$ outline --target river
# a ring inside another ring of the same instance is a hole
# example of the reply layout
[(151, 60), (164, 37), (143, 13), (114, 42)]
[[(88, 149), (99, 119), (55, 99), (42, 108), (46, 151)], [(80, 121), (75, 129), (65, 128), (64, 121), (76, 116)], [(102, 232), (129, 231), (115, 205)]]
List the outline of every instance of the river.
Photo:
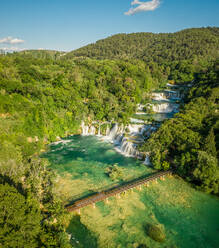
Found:
[[(70, 220), (67, 231), (70, 235), (73, 246), (89, 248), (96, 247), (107, 248), (122, 247), (139, 247), (144, 244), (151, 248), (157, 247), (206, 248), (214, 248), (219, 247), (219, 199), (215, 197), (196, 190), (183, 180), (177, 177), (173, 177), (157, 183), (153, 183), (148, 187), (121, 195), (120, 199), (114, 197), (110, 198), (108, 204), (101, 202), (97, 203), (95, 209), (90, 206), (83, 208), (80, 216), (74, 213), (70, 214)], [(81, 197), (118, 185), (122, 182), (153, 172), (152, 168), (144, 163), (144, 159), (137, 151), (136, 141), (139, 141), (149, 135), (159, 127), (156, 121), (162, 121), (178, 111), (178, 105), (179, 95), (174, 93), (175, 100), (166, 92), (154, 93), (154, 104), (151, 108), (158, 113), (147, 114), (144, 106), (139, 106), (134, 120), (143, 120), (143, 123), (131, 123), (128, 132), (124, 136), (125, 128), (114, 124), (110, 132), (103, 134), (95, 128), (88, 127), (85, 136), (71, 136), (50, 145), (50, 150), (43, 156), (49, 159), (52, 168), (57, 174), (54, 193), (66, 203)], [(154, 241), (147, 235), (146, 228), (148, 224), (157, 224), (165, 230), (166, 239), (164, 243), (158, 243)], [(106, 173), (107, 168), (115, 164), (122, 170), (123, 176), (114, 182)], [(156, 124), (147, 124), (148, 117), (152, 117)], [(161, 119), (156, 120), (155, 115), (163, 115)], [(154, 127), (152, 131), (148, 132), (148, 127)], [(90, 135), (89, 130), (98, 136)], [(137, 156), (139, 159), (133, 158)]]

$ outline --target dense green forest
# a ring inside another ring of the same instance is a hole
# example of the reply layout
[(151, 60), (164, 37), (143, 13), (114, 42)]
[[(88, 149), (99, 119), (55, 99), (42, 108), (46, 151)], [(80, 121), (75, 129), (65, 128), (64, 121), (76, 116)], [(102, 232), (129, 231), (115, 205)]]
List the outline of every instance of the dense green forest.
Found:
[(196, 79), (187, 97), (185, 107), (173, 118), (163, 123), (159, 130), (151, 136), (143, 146), (141, 150), (150, 152), (151, 159), (153, 164), (156, 169), (165, 169), (173, 168), (180, 176), (184, 177), (199, 188), (207, 192), (211, 192), (217, 194), (219, 193), (219, 169), (218, 165), (219, 147), (219, 116), (218, 112), (219, 102), (219, 61), (216, 61), (213, 65), (208, 68), (208, 71), (203, 71), (196, 75)]
[[(56, 140), (57, 136), (64, 136), (78, 133), (82, 119), (99, 120), (113, 120), (126, 123), (134, 112), (137, 104), (143, 97), (142, 92), (148, 92), (153, 88), (159, 87), (159, 82), (168, 78), (156, 67), (152, 73), (144, 62), (138, 61), (129, 62), (108, 60), (100, 61), (88, 59), (82, 60), (57, 60), (50, 58), (37, 58), (29, 52), (29, 54), (10, 54), (0, 56), (0, 159), (1, 201), (0, 209), (1, 214), (0, 221), (2, 232), (0, 232), (0, 243), (5, 247), (29, 247), (31, 239), (31, 247), (66, 247), (67, 237), (64, 232), (63, 221), (65, 217), (63, 207), (52, 191), (54, 174), (49, 170), (47, 161), (40, 159), (39, 155), (48, 143)], [(17, 201), (19, 205), (17, 210), (10, 207), (13, 201)], [(28, 233), (25, 228), (31, 225), (29, 239), (25, 238)], [(26, 221), (19, 221), (26, 215)], [(14, 240), (10, 236), (14, 234)]]
[(144, 61), (149, 65), (156, 63), (169, 75), (169, 79), (171, 79), (178, 83), (187, 82), (194, 80), (194, 72), (200, 71), (199, 65), (204, 64), (208, 61), (216, 59), (219, 55), (219, 28), (215, 27), (215, 28), (210, 27), (208, 28), (198, 28), (188, 29), (174, 33), (162, 33), (158, 34), (148, 33), (118, 34), (81, 48), (65, 55), (66, 58), (83, 57), (88, 57), (98, 59), (120, 59), (124, 60), (137, 59)]
[(70, 58), (77, 57), (87, 57), (99, 59), (140, 59), (149, 62), (156, 62), (160, 64), (176, 61), (188, 60), (198, 58), (214, 57), (218, 56), (219, 42), (219, 28), (214, 28), (211, 27), (207, 28), (198, 28), (188, 29), (174, 33), (159, 33), (161, 34), (147, 33), (118, 34), (106, 39), (100, 40), (93, 44), (86, 46), (67, 54), (66, 57)]
[[(158, 169), (166, 169), (171, 166), (182, 176), (207, 192), (218, 193), (218, 162), (217, 158), (219, 141), (218, 133), (218, 98), (219, 94), (218, 81), (218, 63), (216, 59), (218, 52), (219, 28), (185, 30), (174, 34), (143, 34), (117, 35), (80, 49), (65, 55), (55, 51), (28, 51), (20, 53), (0, 55), (0, 195), (2, 200), (0, 204), (0, 246), (7, 247), (68, 247), (68, 238), (64, 229), (65, 212), (61, 203), (53, 193), (53, 181), (55, 176), (48, 166), (48, 162), (38, 156), (49, 142), (55, 141), (58, 136), (62, 137), (80, 132), (80, 125), (82, 120), (116, 121), (122, 123), (128, 123), (130, 118), (136, 111), (137, 103), (144, 102), (151, 91), (162, 87), (168, 82), (184, 84), (188, 82), (194, 83), (186, 99), (186, 105), (176, 117), (165, 122), (157, 132), (142, 147), (143, 151), (150, 151), (154, 166)], [(15, 207), (12, 202), (17, 202)]]

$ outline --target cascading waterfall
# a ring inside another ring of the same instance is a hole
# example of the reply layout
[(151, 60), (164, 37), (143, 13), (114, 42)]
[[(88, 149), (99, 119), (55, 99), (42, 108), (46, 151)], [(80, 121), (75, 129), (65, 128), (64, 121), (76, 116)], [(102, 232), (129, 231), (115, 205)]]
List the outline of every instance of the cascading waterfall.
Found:
[(112, 141), (114, 140), (117, 134), (118, 130), (118, 124), (116, 124), (118, 123), (114, 124), (113, 128), (110, 130), (109, 137)]
[(142, 136), (142, 130), (144, 129), (144, 125), (130, 125), (126, 127), (129, 129), (129, 140), (125, 135), (125, 128), (123, 124), (122, 123), (119, 127), (118, 123), (115, 123), (110, 131), (108, 126), (107, 125), (106, 136), (100, 136), (102, 137), (101, 139), (112, 143), (115, 145), (115, 149), (119, 152), (126, 156), (133, 157), (139, 156), (139, 152), (137, 150), (137, 145), (133, 142), (137, 141), (142, 143), (144, 139), (137, 136)]
[(82, 135), (85, 136), (89, 135), (89, 126), (86, 126), (84, 122), (83, 121), (81, 125), (82, 131)]
[(167, 90), (162, 91), (164, 92), (156, 92), (152, 93), (152, 98), (155, 100), (161, 101), (162, 100), (175, 99), (179, 100), (181, 99), (181, 95), (179, 91)]
[(109, 136), (110, 132), (109, 126), (107, 124), (106, 132), (106, 136)]
[(125, 155), (126, 156), (135, 157), (138, 153), (136, 148), (137, 148), (135, 144), (127, 139), (125, 136), (122, 140), (120, 147), (121, 153)]
[(135, 135), (139, 133), (139, 132), (144, 126), (144, 125), (130, 124), (128, 127), (129, 130), (131, 135)]
[[(117, 122), (114, 124), (111, 130), (110, 130), (108, 124), (107, 127), (106, 132), (106, 136), (101, 136), (101, 124), (99, 124), (99, 127), (97, 132), (96, 133), (96, 129), (92, 124), (90, 127), (86, 125), (83, 121), (81, 125), (82, 131), (82, 135), (86, 136), (91, 135), (96, 135), (100, 137), (104, 140), (112, 142), (115, 146), (115, 149), (119, 152), (126, 156), (131, 157), (137, 157), (141, 159), (142, 155), (137, 149), (137, 144), (141, 144), (144, 140), (144, 137), (145, 133), (148, 137), (150, 134), (154, 129), (155, 128), (150, 125), (140, 124), (129, 124), (126, 128), (122, 125), (119, 126)], [(125, 134), (125, 129), (129, 130), (127, 136)]]
[(119, 132), (117, 135), (115, 144), (117, 144), (117, 151), (121, 152), (123, 155), (131, 157), (137, 157), (141, 158), (141, 154), (140, 153), (137, 149), (137, 144), (139, 144), (143, 142), (144, 141), (144, 137), (143, 136), (144, 132), (147, 128), (147, 126), (145, 125), (130, 124), (127, 128), (129, 131), (128, 137), (124, 135), (124, 130), (123, 126), (118, 132)]
[(93, 126), (90, 127), (84, 124), (86, 123), (82, 122), (81, 126), (82, 130), (82, 135), (84, 136), (95, 135), (96, 133), (96, 128)]
[(152, 93), (152, 96), (154, 100), (159, 100), (157, 101), (163, 100), (167, 100), (166, 96), (164, 92), (160, 92), (162, 93)]
[(98, 132), (98, 136), (101, 136), (101, 125), (99, 124)]
[(96, 128), (93, 126), (90, 127), (90, 131), (89, 135), (95, 135), (96, 133)]
[(177, 104), (167, 103), (162, 103), (160, 104), (154, 104), (152, 107), (153, 111), (157, 113), (167, 113), (176, 112), (178, 110), (178, 106)]
[[(93, 124), (89, 126), (82, 122), (81, 127), (82, 131), (82, 135), (86, 136), (89, 135), (96, 135), (101, 138), (101, 139), (114, 144), (116, 150), (126, 156), (134, 157), (143, 158), (144, 154), (138, 151), (138, 144), (142, 144), (154, 131), (156, 131), (159, 125), (153, 125), (145, 124), (145, 120), (137, 117), (145, 114), (145, 115), (149, 114), (144, 110), (149, 106), (151, 106), (154, 112), (160, 114), (164, 114), (175, 113), (179, 111), (179, 106), (176, 102), (181, 99), (182, 95), (178, 90), (174, 88), (173, 90), (165, 90), (161, 92), (156, 92), (152, 93), (152, 98), (156, 102), (149, 104), (144, 105), (139, 103), (137, 106), (137, 112), (134, 118), (130, 118), (130, 124), (125, 127), (117, 123), (113, 124), (111, 130), (109, 125), (112, 122), (105, 122), (101, 123), (97, 121), (91, 123)], [(151, 165), (149, 154), (146, 154), (144, 165)], [(105, 137), (101, 132), (101, 125), (106, 124), (106, 130)], [(96, 130), (95, 126), (99, 124), (99, 126)]]
[(114, 143), (119, 145), (120, 144), (122, 140), (124, 135), (122, 134), (124, 133), (119, 133), (116, 137), (114, 141)]

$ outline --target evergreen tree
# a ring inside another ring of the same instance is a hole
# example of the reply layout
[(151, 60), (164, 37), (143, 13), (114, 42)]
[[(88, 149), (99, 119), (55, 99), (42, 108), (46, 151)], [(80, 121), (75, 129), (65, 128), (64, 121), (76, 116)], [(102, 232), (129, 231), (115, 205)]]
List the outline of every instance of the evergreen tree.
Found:
[(215, 139), (214, 130), (215, 129), (211, 128), (210, 131), (205, 140), (204, 147), (204, 151), (205, 151), (209, 154), (215, 157), (217, 157), (217, 153)]

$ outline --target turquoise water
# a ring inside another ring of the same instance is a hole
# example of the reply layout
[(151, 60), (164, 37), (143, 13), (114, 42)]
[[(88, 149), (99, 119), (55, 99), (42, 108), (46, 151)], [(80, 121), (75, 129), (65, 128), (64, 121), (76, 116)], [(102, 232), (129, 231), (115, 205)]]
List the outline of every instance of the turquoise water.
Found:
[[(114, 248), (138, 247), (143, 244), (150, 248), (168, 247), (189, 248), (219, 248), (219, 199), (215, 197), (196, 190), (180, 178), (174, 177), (156, 183), (152, 183), (148, 188), (144, 188), (140, 191), (136, 190), (123, 194), (120, 199), (114, 197), (110, 198), (108, 204), (101, 202), (97, 203), (95, 209), (90, 206), (81, 209), (80, 217), (76, 213), (69, 214), (70, 221), (67, 227), (68, 234), (71, 234), (71, 240), (73, 247), (82, 248)], [(66, 143), (52, 144), (48, 153), (43, 155), (51, 161), (51, 167), (57, 174), (57, 179), (55, 193), (66, 203), (79, 197), (108, 188), (127, 180), (152, 173), (152, 169), (148, 168), (139, 161), (132, 158), (127, 158), (116, 152), (111, 144), (102, 141), (95, 137), (72, 136), (65, 139)], [(165, 230), (166, 239), (164, 243), (159, 243), (151, 239), (147, 234), (146, 227), (149, 224), (157, 224)], [(105, 172), (106, 168), (116, 163), (124, 170), (124, 180), (112, 181)]]
[[(62, 190), (64, 194), (61, 195), (62, 199), (67, 202), (81, 197), (88, 194), (104, 190), (116, 185), (120, 184), (125, 181), (131, 180), (142, 175), (146, 175), (154, 171), (142, 164), (142, 162), (135, 159), (126, 157), (115, 151), (115, 150), (112, 144), (106, 142), (102, 142), (99, 138), (92, 136), (87, 136), (83, 137), (78, 135), (79, 136), (72, 136), (64, 139), (64, 143), (55, 144), (51, 144), (49, 152), (43, 155), (44, 157), (49, 159), (51, 166), (60, 177), (58, 183), (62, 184)], [(106, 169), (115, 164), (123, 170), (123, 178), (114, 182), (106, 173)], [(72, 189), (73, 186), (78, 188), (76, 189)], [(71, 185), (65, 187), (67, 183)]]

